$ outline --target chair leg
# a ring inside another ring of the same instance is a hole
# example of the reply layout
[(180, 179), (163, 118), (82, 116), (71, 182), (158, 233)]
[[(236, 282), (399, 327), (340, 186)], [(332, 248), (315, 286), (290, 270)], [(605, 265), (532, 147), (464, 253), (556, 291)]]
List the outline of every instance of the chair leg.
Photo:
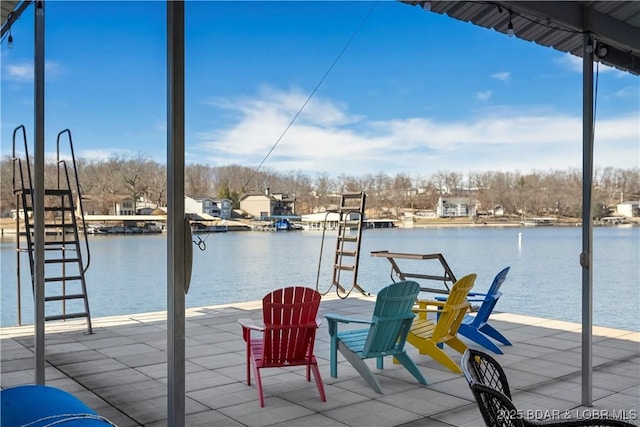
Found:
[(251, 379), (250, 381), (251, 373), (251, 367), (252, 363), (251, 352), (251, 346), (250, 342), (247, 342), (246, 357), (246, 369), (247, 385), (251, 386)]
[(254, 372), (255, 370), (256, 386), (259, 398), (260, 406), (264, 408), (264, 400), (262, 384), (259, 368), (258, 367), (254, 365), (255, 367)]
[(337, 342), (337, 338), (334, 334), (330, 338), (330, 374), (332, 378), (337, 378), (337, 350), (338, 346)]
[(310, 370), (313, 370), (313, 374), (316, 384), (317, 387), (319, 391), (321, 399), (322, 402), (326, 402), (326, 396), (323, 384), (321, 378), (318, 366), (317, 364), (312, 364), (314, 365), (309, 365)]
[(395, 356), (399, 361), (402, 365), (404, 367), (423, 385), (427, 385), (427, 381), (419, 370), (417, 366), (413, 360), (404, 352)]
[(445, 343), (452, 348), (458, 352), (458, 353), (463, 354), (466, 349), (468, 348), (467, 345), (456, 336), (446, 341)]
[(481, 332), (489, 336), (506, 345), (512, 345), (509, 340), (505, 337), (498, 331), (490, 325), (486, 324), (478, 330), (482, 331)]
[(345, 346), (340, 342), (338, 344), (338, 349), (343, 355), (363, 378), (369, 385), (375, 391), (380, 394), (384, 394), (381, 387), (379, 383), (367, 365), (358, 355), (351, 351)]
[(421, 345), (423, 351), (419, 353), (428, 355), (437, 362), (439, 363), (453, 372), (458, 373), (462, 373), (462, 371), (458, 364), (434, 343), (430, 341), (424, 341)]
[(477, 330), (475, 329), (469, 329), (461, 327), (458, 332), (461, 335), (476, 343), (485, 348), (497, 354), (503, 354), (502, 350), (494, 343), (488, 338)]

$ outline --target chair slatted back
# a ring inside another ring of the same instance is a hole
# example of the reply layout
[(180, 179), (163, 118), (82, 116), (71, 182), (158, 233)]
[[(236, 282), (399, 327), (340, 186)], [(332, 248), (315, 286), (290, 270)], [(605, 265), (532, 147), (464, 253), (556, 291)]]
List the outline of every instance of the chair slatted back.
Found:
[(470, 274), (461, 278), (453, 285), (445, 303), (445, 307), (439, 315), (437, 323), (432, 336), (433, 342), (443, 342), (456, 335), (462, 321), (469, 308), (470, 304), (467, 300), (468, 295), (475, 282), (476, 274)]
[(478, 383), (496, 390), (511, 398), (511, 393), (506, 375), (500, 364), (490, 355), (475, 349), (469, 348), (465, 352), (462, 357), (461, 363), (463, 372), (466, 379), (469, 384)]
[(375, 354), (391, 354), (402, 350), (415, 315), (412, 310), (420, 290), (419, 284), (414, 281), (401, 281), (387, 286), (378, 293), (372, 317), (372, 324), (363, 348), (363, 356), (368, 357)]
[(502, 393), (490, 387), (473, 382), (470, 386), (486, 425), (492, 427), (496, 426), (505, 427), (526, 427), (525, 422), (509, 398)]
[(320, 294), (313, 289), (299, 286), (275, 290), (263, 297), (263, 320), (265, 327), (263, 339), (263, 363), (265, 367), (272, 366), (294, 365), (307, 362), (313, 355), (313, 349), (317, 327), (316, 319), (321, 298)]
[(505, 281), (510, 268), (511, 267), (506, 267), (496, 275), (486, 294), (486, 295), (476, 315), (473, 323), (478, 326), (486, 323), (501, 295), (500, 288)]

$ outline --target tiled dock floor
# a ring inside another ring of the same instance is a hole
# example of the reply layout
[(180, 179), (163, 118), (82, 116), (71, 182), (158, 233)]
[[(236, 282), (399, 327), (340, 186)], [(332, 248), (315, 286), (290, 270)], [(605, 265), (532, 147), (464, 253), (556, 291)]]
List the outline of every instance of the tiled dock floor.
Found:
[[(187, 309), (186, 426), (359, 426), (374, 427), (397, 426), (483, 426), (480, 414), (463, 376), (451, 373), (408, 345), (410, 353), (429, 382), (427, 386), (420, 385), (400, 366), (387, 361), (383, 371), (375, 371), (386, 394), (376, 395), (342, 357), (337, 380), (329, 376), (329, 344), (325, 324), (318, 333), (316, 351), (327, 393), (327, 403), (321, 402), (314, 383), (305, 381), (304, 368), (262, 370), (266, 404), (260, 409), (255, 388), (246, 385), (244, 346), (237, 318), (248, 317), (260, 320), (260, 302), (251, 302)], [(640, 407), (640, 333), (594, 326), (593, 351), (593, 408), (581, 408), (581, 337), (579, 324), (496, 312), (493, 323), (515, 344), (496, 357), (506, 370), (518, 409), (525, 411), (546, 410), (548, 415), (568, 411), (573, 415), (589, 415), (596, 411), (623, 414), (637, 424)], [(166, 425), (166, 317), (164, 312), (93, 319), (95, 334), (86, 336), (83, 323), (48, 324), (46, 343), (46, 384), (69, 391), (120, 427)], [(5, 388), (34, 382), (33, 327), (1, 328), (1, 386)], [(321, 313), (331, 312), (368, 319), (372, 310), (373, 297), (351, 297), (345, 300), (323, 298)]]

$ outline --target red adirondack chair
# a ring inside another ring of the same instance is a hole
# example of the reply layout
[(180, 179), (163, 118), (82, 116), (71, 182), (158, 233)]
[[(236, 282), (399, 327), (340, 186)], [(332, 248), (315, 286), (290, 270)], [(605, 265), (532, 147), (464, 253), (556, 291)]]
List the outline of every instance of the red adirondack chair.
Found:
[[(242, 325), (243, 337), (247, 345), (247, 384), (251, 385), (250, 364), (253, 368), (261, 407), (264, 407), (264, 400), (260, 369), (274, 367), (307, 366), (306, 375), (308, 382), (312, 371), (322, 402), (327, 401), (316, 359), (313, 352), (316, 332), (321, 322), (317, 318), (321, 295), (313, 289), (304, 287), (289, 287), (276, 290), (266, 295), (263, 299), (263, 318), (264, 326), (257, 325), (250, 319), (241, 319), (237, 320)], [(259, 337), (252, 337), (253, 331), (261, 333)]]

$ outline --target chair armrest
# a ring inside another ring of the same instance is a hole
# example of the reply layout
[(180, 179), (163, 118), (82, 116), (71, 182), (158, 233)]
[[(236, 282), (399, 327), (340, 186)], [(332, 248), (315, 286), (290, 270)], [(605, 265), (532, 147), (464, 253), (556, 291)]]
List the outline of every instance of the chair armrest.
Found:
[[(482, 298), (478, 299), (467, 298), (467, 301), (472, 302), (482, 302), (486, 299)], [(486, 296), (486, 294), (480, 293), (470, 293), (467, 295), (473, 297), (478, 296)], [(440, 296), (436, 296), (434, 300), (441, 301), (446, 301), (447, 297)]]
[(417, 308), (416, 308), (415, 307), (411, 310), (415, 313), (443, 313), (449, 311), (447, 310), (442, 308), (438, 309)]
[(489, 294), (477, 292), (470, 292), (469, 291), (468, 296), (473, 296), (471, 297), (478, 296), (486, 296)]
[(265, 330), (264, 326), (257, 325), (252, 319), (245, 318), (241, 318), (236, 321), (244, 328), (242, 329), (249, 329), (259, 331), (263, 331)]
[(325, 316), (329, 322), (351, 323), (373, 324), (371, 323), (373, 322), (369, 321), (351, 318), (336, 314), (325, 314)]
[(426, 300), (418, 300), (416, 304), (421, 308), (428, 306), (444, 307), (446, 303), (446, 301)]

